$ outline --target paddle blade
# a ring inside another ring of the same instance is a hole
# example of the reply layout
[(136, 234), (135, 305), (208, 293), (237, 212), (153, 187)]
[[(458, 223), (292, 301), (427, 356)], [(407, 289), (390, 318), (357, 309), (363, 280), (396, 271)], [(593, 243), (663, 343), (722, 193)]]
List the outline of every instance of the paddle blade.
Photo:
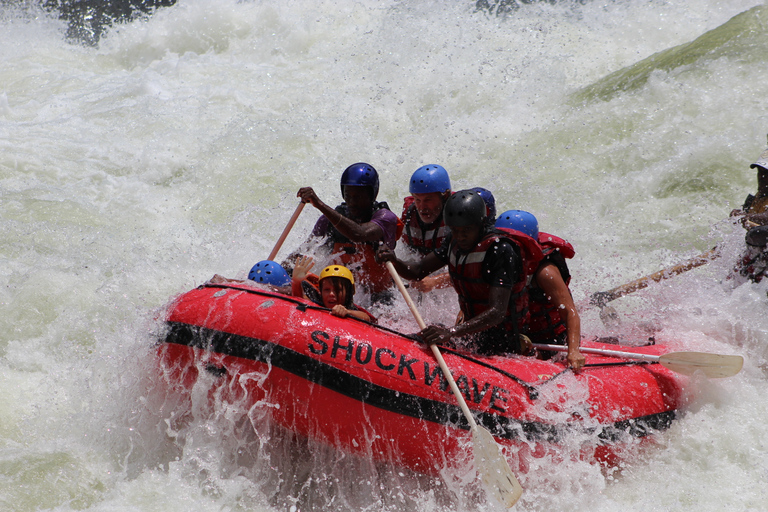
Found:
[(512, 472), (497, 443), (490, 433), (481, 427), (473, 429), (473, 444), (475, 466), (487, 492), (491, 493), (496, 499), (507, 508), (512, 507), (519, 499), (523, 491), (522, 487)]
[(621, 326), (621, 320), (616, 310), (611, 306), (606, 305), (601, 308), (599, 315), (601, 320), (606, 327), (611, 328), (617, 328)]
[(659, 356), (659, 363), (673, 371), (687, 375), (692, 375), (697, 371), (703, 372), (707, 377), (714, 378), (722, 378), (736, 375), (742, 368), (744, 359), (740, 356), (715, 354), (696, 352), (674, 352)]

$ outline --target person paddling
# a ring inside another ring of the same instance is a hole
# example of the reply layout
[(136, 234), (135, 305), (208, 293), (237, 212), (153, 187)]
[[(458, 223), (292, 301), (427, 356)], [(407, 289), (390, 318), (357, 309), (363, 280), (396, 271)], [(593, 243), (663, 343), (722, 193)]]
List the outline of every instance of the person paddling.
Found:
[[(411, 195), (405, 198), (401, 218), (404, 228), (401, 238), (407, 248), (422, 258), (429, 254), (440, 246), (444, 240), (448, 232), (443, 219), (443, 209), (445, 203), (451, 195), (451, 182), (447, 172), (441, 165), (431, 164), (420, 167), (413, 173), (410, 180), (409, 191)], [(412, 287), (422, 292), (428, 292), (436, 288), (445, 288), (450, 286), (450, 278), (447, 272), (427, 276), (420, 280), (411, 282)]]
[(311, 283), (309, 272), (314, 265), (314, 259), (309, 256), (304, 256), (297, 259), (291, 280), (292, 292), (294, 296), (305, 298), (331, 310), (331, 315), (343, 318), (350, 316), (367, 322), (376, 323), (375, 317), (361, 307), (353, 303), (353, 299), (355, 291), (353, 274), (346, 267), (339, 265), (331, 265), (325, 268), (317, 279), (317, 287)]
[[(581, 334), (580, 327), (580, 318), (568, 286), (571, 277), (566, 261), (574, 256), (575, 252), (570, 243), (556, 236), (539, 231), (537, 218), (529, 212), (518, 210), (508, 210), (501, 214), (495, 224), (497, 228), (514, 230), (525, 234), (538, 241), (543, 253), (544, 257), (533, 275), (528, 291), (530, 316), (528, 334), (533, 343), (567, 345), (568, 349), (567, 355), (568, 365), (577, 372), (585, 364), (585, 358), (579, 351)], [(542, 352), (543, 359), (551, 356), (552, 352)]]
[(319, 199), (312, 187), (303, 187), (296, 193), (302, 202), (311, 204), (323, 214), (313, 228), (310, 239), (323, 240), (331, 249), (332, 262), (346, 266), (356, 276), (363, 291), (371, 295), (371, 302), (391, 302), (393, 297), (391, 277), (375, 262), (375, 252), (380, 243), (394, 250), (402, 228), (402, 224), (386, 203), (376, 201), (379, 189), (379, 177), (375, 168), (369, 164), (361, 162), (351, 165), (343, 172), (340, 182), (341, 191), (344, 202), (334, 209)]
[(732, 210), (731, 216), (737, 216), (741, 217), (741, 222), (747, 227), (757, 225), (768, 225), (768, 149), (760, 155), (757, 161), (750, 165), (750, 168), (757, 169), (757, 191), (755, 195), (749, 194), (746, 199), (741, 209)]
[(768, 248), (766, 244), (766, 235), (768, 228), (768, 149), (759, 156), (761, 157), (749, 167), (757, 170), (757, 190), (755, 195), (749, 194), (746, 199), (741, 209), (736, 209), (731, 212), (731, 217), (740, 217), (740, 222), (748, 231), (745, 237), (745, 250), (729, 278), (740, 284), (745, 281), (760, 282), (768, 272)]
[(438, 325), (429, 325), (419, 333), (428, 344), (461, 341), (478, 353), (487, 354), (511, 353), (526, 354), (531, 352), (530, 342), (520, 336), (526, 330), (528, 318), (526, 283), (543, 256), (539, 245), (527, 235), (507, 234), (495, 229), (487, 214), (487, 205), (476, 190), (463, 190), (455, 193), (446, 201), (443, 211), (444, 221), (451, 231), (439, 248), (415, 262), (404, 262), (398, 259), (390, 248), (381, 248), (377, 254), (380, 261), (390, 261), (400, 275), (408, 279), (420, 279), (448, 264), (451, 283), (457, 292), (464, 322), (449, 328)]

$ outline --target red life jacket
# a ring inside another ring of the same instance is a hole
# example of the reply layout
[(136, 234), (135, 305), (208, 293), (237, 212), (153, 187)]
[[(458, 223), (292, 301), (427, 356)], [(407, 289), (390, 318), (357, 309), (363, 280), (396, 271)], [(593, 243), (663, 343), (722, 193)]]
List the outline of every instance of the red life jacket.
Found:
[[(529, 337), (536, 343), (552, 343), (565, 342), (563, 335), (566, 331), (565, 312), (560, 310), (538, 286), (532, 285), (529, 292), (530, 300), (529, 308), (530, 312), (529, 329)], [(541, 264), (552, 264), (556, 265), (564, 282), (568, 285), (571, 277), (565, 259), (573, 258), (575, 251), (572, 245), (565, 240), (550, 234), (539, 232), (539, 240), (544, 256)]]
[[(355, 243), (350, 240), (331, 225), (332, 257), (333, 263), (344, 265), (352, 272), (356, 280), (368, 293), (375, 294), (380, 293), (390, 288), (393, 284), (392, 278), (384, 265), (375, 262), (375, 254), (379, 245), (379, 241)], [(382, 208), (389, 210), (388, 205), (384, 202), (374, 202), (373, 213)], [(334, 209), (346, 217), (350, 217), (345, 203)], [(398, 218), (398, 225), (395, 240), (400, 237), (402, 230), (402, 224)]]
[(418, 214), (413, 196), (408, 196), (404, 200), (403, 212), (401, 218), (404, 225), (404, 231), (402, 237), (407, 246), (423, 255), (428, 254), (440, 246), (445, 238), (447, 231), (441, 214), (439, 221), (429, 225), (424, 224)]
[(535, 240), (521, 232), (515, 230), (498, 228), (486, 234), (470, 253), (464, 254), (459, 252), (454, 241), (449, 248), (449, 272), (452, 283), (458, 295), (460, 306), (466, 321), (482, 313), (490, 307), (489, 300), (491, 285), (482, 278), (482, 267), (488, 249), (501, 238), (508, 240), (518, 249), (522, 260), (517, 279), (512, 288), (512, 292), (505, 317), (501, 323), (506, 330), (516, 333), (525, 332), (529, 317), (527, 288), (534, 272), (542, 258), (541, 248)]

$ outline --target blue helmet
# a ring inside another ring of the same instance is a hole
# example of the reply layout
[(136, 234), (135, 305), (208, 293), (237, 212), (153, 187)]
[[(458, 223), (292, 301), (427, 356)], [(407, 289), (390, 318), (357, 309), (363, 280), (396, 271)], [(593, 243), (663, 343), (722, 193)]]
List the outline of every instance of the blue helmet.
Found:
[(495, 199), (493, 195), (489, 190), (480, 187), (476, 187), (472, 189), (478, 193), (485, 203), (487, 208), (487, 216), (491, 219), (495, 219), (496, 215)]
[(343, 173), (340, 181), (342, 196), (344, 195), (344, 186), (367, 186), (372, 187), (373, 193), (373, 199), (375, 200), (378, 194), (379, 186), (379, 180), (378, 173), (372, 165), (363, 162), (350, 165)]
[(411, 194), (440, 193), (450, 192), (451, 188), (450, 180), (447, 172), (441, 165), (429, 164), (421, 167), (415, 171), (411, 177), (409, 191)]
[(270, 260), (263, 260), (254, 265), (250, 271), (247, 279), (260, 283), (277, 286), (284, 286), (291, 283), (291, 278), (283, 267), (279, 264)]
[(537, 218), (532, 214), (528, 212), (519, 210), (508, 210), (501, 214), (496, 221), (495, 227), (513, 229), (519, 231), (528, 235), (537, 241), (539, 233)]

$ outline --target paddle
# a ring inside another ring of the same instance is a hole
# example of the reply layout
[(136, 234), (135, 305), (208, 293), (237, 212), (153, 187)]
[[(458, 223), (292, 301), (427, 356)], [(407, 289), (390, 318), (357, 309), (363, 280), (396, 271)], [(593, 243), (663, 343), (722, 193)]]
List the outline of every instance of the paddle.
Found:
[(717, 247), (695, 257), (690, 259), (685, 262), (638, 279), (629, 283), (614, 288), (604, 292), (597, 292), (592, 295), (590, 299), (591, 304), (598, 306), (602, 309), (611, 301), (633, 292), (648, 287), (651, 281), (657, 282), (669, 278), (705, 264), (719, 257), (720, 253)]
[[(519, 499), (523, 491), (522, 487), (512, 472), (499, 447), (492, 435), (485, 429), (478, 426), (468, 407), (464, 398), (446, 364), (438, 347), (432, 343), (430, 347), (465, 417), (469, 423), (473, 439), (473, 447), (475, 467), (487, 491), (492, 494), (497, 500), (508, 508), (512, 507)], [(386, 266), (418, 324), (422, 330), (427, 327), (395, 269), (391, 262), (385, 262)]]
[(294, 212), (288, 223), (284, 229), (283, 232), (277, 241), (274, 247), (269, 255), (268, 260), (273, 261), (279, 251), (281, 247), (298, 218), (300, 214), (306, 203), (302, 202), (297, 206)]
[[(602, 349), (580, 347), (580, 352), (618, 358), (640, 360), (650, 362), (656, 362), (673, 371), (686, 375), (692, 375), (698, 371), (711, 378), (722, 378), (736, 375), (742, 368), (744, 359), (740, 356), (715, 354), (698, 352), (673, 352), (661, 355), (652, 355)], [(560, 345), (534, 344), (534, 348), (551, 351), (567, 352), (568, 348)]]

